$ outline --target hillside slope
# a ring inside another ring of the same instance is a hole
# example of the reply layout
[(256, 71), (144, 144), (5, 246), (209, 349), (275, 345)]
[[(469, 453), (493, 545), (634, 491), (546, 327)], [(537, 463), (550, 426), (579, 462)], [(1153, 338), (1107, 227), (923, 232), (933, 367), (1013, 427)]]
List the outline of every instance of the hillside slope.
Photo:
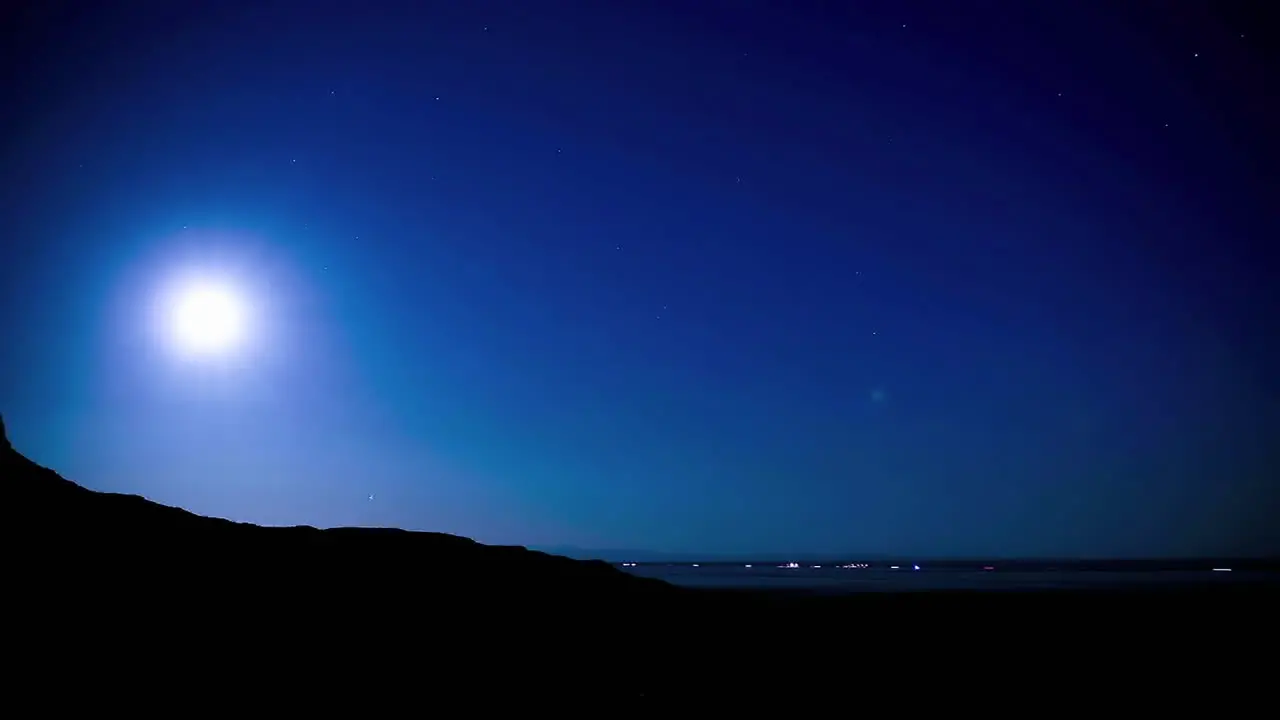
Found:
[(170, 593), (200, 589), (205, 595), (238, 594), (237, 588), (249, 588), (263, 603), (274, 597), (306, 598), (308, 604), (376, 599), (382, 605), (418, 596), (420, 602), (492, 603), (496, 595), (506, 598), (506, 605), (560, 609), (647, 601), (681, 592), (661, 582), (633, 577), (603, 562), (574, 560), (514, 546), (490, 546), (450, 534), (369, 528), (266, 527), (207, 517), (133, 496), (90, 491), (23, 456), (11, 446), (0, 420), (0, 473), (7, 498), (5, 523), (23, 550), (15, 561), (26, 582), (48, 587), (71, 584), (113, 588), (116, 596), (160, 588)]
[[(5, 536), (6, 651), (21, 661), (10, 677), (12, 688), (35, 693), (47, 707), (50, 681), (72, 689), (66, 701), (90, 697), (98, 709), (112, 706), (101, 692), (136, 710), (139, 701), (191, 703), (232, 693), (256, 704), (263, 696), (332, 712), (339, 696), (365, 710), (368, 687), (415, 704), (430, 699), (526, 709), (580, 705), (601, 711), (624, 699), (728, 697), (718, 678), (761, 690), (797, 680), (842, 689), (848, 677), (872, 674), (951, 677), (961, 665), (947, 653), (1019, 658), (1020, 672), (1036, 672), (1028, 657), (1062, 658), (1069, 648), (1122, 647), (1150, 661), (1181, 664), (1201, 655), (1206, 637), (1191, 641), (1179, 611), (1216, 618), (1211, 635), (1229, 637), (1224, 618), (1243, 624), (1270, 604), (1252, 589), (1212, 594), (944, 593), (807, 598), (759, 593), (692, 591), (628, 575), (603, 562), (578, 561), (516, 547), (487, 546), (455, 535), (359, 528), (264, 527), (205, 517), (134, 496), (91, 492), (11, 448), (0, 421), (0, 494)], [(994, 669), (977, 663), (989, 680)]]

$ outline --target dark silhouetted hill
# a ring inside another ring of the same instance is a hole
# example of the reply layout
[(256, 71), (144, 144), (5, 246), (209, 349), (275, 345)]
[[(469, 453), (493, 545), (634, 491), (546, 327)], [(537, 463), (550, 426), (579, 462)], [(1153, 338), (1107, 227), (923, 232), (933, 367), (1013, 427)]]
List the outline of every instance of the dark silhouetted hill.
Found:
[(619, 634), (618, 627), (643, 609), (654, 625), (664, 624), (691, 593), (660, 581), (631, 576), (604, 562), (580, 561), (518, 547), (492, 546), (449, 534), (361, 528), (264, 527), (202, 516), (137, 496), (90, 491), (23, 456), (12, 447), (0, 421), (0, 498), (7, 541), (4, 576), (10, 657), (25, 657), (24, 670), (36, 681), (170, 674), (220, 686), (224, 676), (242, 692), (241, 682), (312, 683), (299, 700), (315, 707), (316, 678), (325, 677), (344, 686), (357, 676), (385, 682), (404, 674), (394, 692), (413, 694), (420, 684), (441, 693), (445, 676), (481, 688), (516, 682), (521, 691), (559, 697), (565, 692), (536, 678), (559, 677), (568, 683), (580, 681), (591, 671), (626, 672), (605, 658), (647, 665), (659, 640), (653, 633)]
[(370, 528), (265, 527), (198, 515), (136, 496), (91, 491), (24, 457), (12, 447), (0, 421), (0, 450), (10, 527), (18, 530), (25, 548), (39, 549), (39, 559), (53, 573), (73, 572), (105, 584), (165, 585), (175, 591), (187, 585), (214, 588), (249, 582), (263, 594), (314, 595), (316, 601), (345, 593), (360, 596), (423, 592), (440, 601), (492, 600), (495, 594), (518, 595), (525, 604), (565, 607), (641, 601), (680, 592), (663, 582), (629, 575), (604, 562), (575, 560), (515, 546), (491, 546), (450, 534)]
[(517, 547), (488, 546), (454, 535), (384, 529), (264, 527), (201, 516), (134, 496), (90, 491), (23, 456), (11, 446), (0, 420), (0, 499), (5, 527), (4, 610), (9, 687), (37, 694), (44, 708), (65, 687), (68, 701), (91, 698), (95, 710), (111, 706), (104, 698), (123, 692), (132, 710), (140, 698), (155, 696), (168, 710), (228, 694), (251, 699), (288, 697), (292, 707), (331, 709), (331, 698), (395, 697), (426, 710), (497, 705), (524, 710), (586, 705), (605, 715), (631, 707), (639, 697), (714, 697), (742, 708), (741, 684), (764, 698), (788, 684), (817, 682), (829, 693), (872, 675), (940, 679), (1018, 658), (995, 672), (1006, 687), (1037, 658), (1088, 655), (1090, 664), (1121, 657), (1098, 652), (1104, 646), (1149, 658), (1186, 658), (1204, 648), (1203, 618), (1215, 618), (1214, 634), (1226, 633), (1224, 618), (1242, 619), (1269, 605), (1242, 592), (1215, 599), (1207, 595), (1086, 597), (1082, 595), (876, 594), (840, 598), (729, 591), (694, 591), (627, 574), (604, 562), (575, 560)]

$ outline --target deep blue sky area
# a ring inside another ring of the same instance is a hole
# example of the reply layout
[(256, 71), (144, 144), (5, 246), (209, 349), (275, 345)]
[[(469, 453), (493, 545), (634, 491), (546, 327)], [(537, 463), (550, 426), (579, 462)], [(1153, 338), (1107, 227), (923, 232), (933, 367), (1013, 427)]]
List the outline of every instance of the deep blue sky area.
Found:
[[(487, 542), (715, 553), (834, 552), (945, 556), (1142, 556), (1279, 554), (1280, 398), (1275, 242), (1280, 236), (1278, 25), (1263, 2), (829, 2), (805, 1), (521, 2), (122, 2), (26, 3), (6, 12), (0, 124), (0, 410), (20, 451), (93, 489), (134, 493), (208, 514), (267, 524), (384, 525), (453, 532)], [(191, 276), (232, 285), (250, 307), (243, 343), (218, 356), (182, 356), (163, 322), (170, 285)]]

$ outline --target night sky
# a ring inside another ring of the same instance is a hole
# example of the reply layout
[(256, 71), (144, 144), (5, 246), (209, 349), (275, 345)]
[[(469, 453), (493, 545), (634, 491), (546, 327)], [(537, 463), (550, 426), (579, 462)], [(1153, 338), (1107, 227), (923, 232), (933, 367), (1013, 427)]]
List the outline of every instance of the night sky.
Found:
[[(1244, 4), (1176, 2), (533, 1), (487, 2), (124, 2), (35, 4), (6, 12), (0, 142), (0, 406), (17, 449), (94, 490), (135, 493), (202, 513), (267, 524), (384, 525), (459, 533), (484, 542), (717, 553), (798, 551), (945, 556), (1138, 556), (1279, 553), (1280, 399), (1276, 273), (1280, 199), (1277, 26)], [(219, 356), (181, 356), (155, 320), (165, 287), (189, 275), (231, 283), (251, 306), (244, 344)]]

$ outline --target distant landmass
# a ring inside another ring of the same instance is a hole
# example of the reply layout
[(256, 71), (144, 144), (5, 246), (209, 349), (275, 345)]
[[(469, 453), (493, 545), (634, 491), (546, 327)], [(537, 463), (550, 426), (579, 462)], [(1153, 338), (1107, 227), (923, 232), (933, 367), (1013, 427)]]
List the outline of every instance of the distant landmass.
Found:
[(659, 551), (640, 549), (595, 549), (564, 545), (546, 546), (535, 546), (541, 551), (583, 560), (599, 560), (612, 563), (657, 563), (676, 562), (723, 563), (759, 561), (767, 559), (782, 561), (821, 562), (831, 562), (853, 557), (881, 560), (894, 559), (883, 555), (867, 556), (845, 553), (830, 553), (765, 551), (750, 553), (708, 553)]
[(793, 562), (803, 566), (853, 563), (884, 567), (924, 567), (930, 570), (960, 570), (985, 569), (1026, 572), (1055, 570), (1136, 572), (1220, 569), (1280, 572), (1280, 558), (1013, 558), (1009, 557), (979, 558), (941, 557), (846, 553), (763, 552), (747, 554), (686, 553), (628, 549), (588, 549), (572, 546), (537, 546), (537, 550), (576, 559), (602, 561), (614, 564), (687, 564), (718, 565), (751, 564), (780, 565)]
[(591, 549), (572, 546), (536, 546), (532, 549), (581, 560), (597, 560), (613, 563), (638, 562), (666, 562), (733, 561), (746, 558), (746, 556), (734, 555), (715, 555), (667, 552), (647, 550), (609, 549)]

